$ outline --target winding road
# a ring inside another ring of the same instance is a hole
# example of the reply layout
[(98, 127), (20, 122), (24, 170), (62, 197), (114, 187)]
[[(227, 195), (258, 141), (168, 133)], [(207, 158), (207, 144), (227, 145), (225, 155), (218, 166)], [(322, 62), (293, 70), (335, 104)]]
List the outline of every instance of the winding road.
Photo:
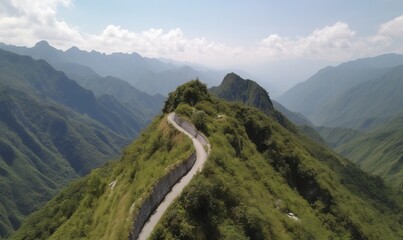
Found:
[[(175, 113), (170, 113), (167, 118), (169, 123), (173, 125), (177, 129), (192, 139), (193, 144), (196, 151), (196, 160), (193, 166), (186, 175), (181, 178), (172, 188), (170, 192), (166, 195), (164, 199), (150, 217), (141, 230), (138, 240), (145, 240), (149, 238), (153, 230), (159, 221), (162, 217), (164, 213), (170, 205), (180, 194), (188, 183), (189, 183), (196, 173), (202, 169), (207, 159), (208, 155), (201, 142), (176, 123), (174, 120)], [(207, 149), (210, 149), (209, 145)]]

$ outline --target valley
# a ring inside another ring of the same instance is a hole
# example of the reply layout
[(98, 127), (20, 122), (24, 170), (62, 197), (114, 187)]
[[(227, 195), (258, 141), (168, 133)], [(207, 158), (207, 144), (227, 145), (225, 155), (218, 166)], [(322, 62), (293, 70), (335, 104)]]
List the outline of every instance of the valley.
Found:
[(231, 72), (218, 81), (219, 71), (205, 75), (189, 66), (180, 66), (136, 54), (87, 52), (74, 47), (65, 51), (54, 48), (46, 42), (40, 42), (31, 48), (1, 44), (0, 57), (0, 239), (244, 239), (402, 239), (403, 177), (403, 114), (403, 55), (389, 54), (356, 60), (325, 68), (273, 100), (259, 83)]
[(403, 240), (403, 0), (374, 1), (239, 1), (150, 1), (8, 0), (0, 2), (0, 240), (313, 240)]

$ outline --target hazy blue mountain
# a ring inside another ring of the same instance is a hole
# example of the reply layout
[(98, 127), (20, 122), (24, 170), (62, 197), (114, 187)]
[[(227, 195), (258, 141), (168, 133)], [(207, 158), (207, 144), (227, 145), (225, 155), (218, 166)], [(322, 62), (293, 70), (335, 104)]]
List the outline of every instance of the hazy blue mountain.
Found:
[[(105, 54), (94, 52), (89, 53), (80, 50), (74, 47), (65, 52), (56, 49), (52, 47), (45, 41), (41, 41), (32, 48), (20, 47), (16, 47), (8, 45), (0, 45), (0, 48), (4, 48), (17, 53), (22, 54), (29, 55), (37, 59), (46, 59), (56, 69), (65, 72), (68, 77), (78, 82), (81, 86), (94, 92), (95, 96), (100, 96), (104, 94), (108, 94), (113, 96), (123, 104), (129, 107), (140, 121), (150, 121), (155, 115), (159, 113), (165, 98), (161, 95), (157, 94), (152, 96), (135, 88), (126, 81), (113, 77), (103, 77), (96, 72), (92, 68), (78, 63), (98, 61), (97, 58), (103, 58), (107, 59)], [(158, 60), (153, 59), (143, 58), (154, 64), (156, 69), (160, 70), (164, 69)], [(76, 57), (79, 61), (75, 62), (70, 62), (75, 60)], [(138, 55), (132, 55), (137, 57), (133, 59), (138, 59)], [(86, 57), (85, 53), (89, 54)], [(127, 56), (123, 54), (122, 56)]]
[(210, 85), (219, 82), (210, 78), (209, 74), (205, 74), (196, 70), (189, 66), (181, 66), (175, 68), (169, 69), (159, 72), (148, 72), (147, 77), (142, 78), (137, 81), (134, 85), (139, 89), (145, 92), (152, 94), (162, 94), (166, 96), (169, 92), (173, 91), (176, 87), (192, 79), (198, 78)]
[(403, 65), (402, 65), (388, 69), (386, 73), (373, 80), (365, 82), (347, 91), (334, 101), (328, 104), (321, 114), (320, 122), (326, 126), (340, 126), (358, 129), (365, 129), (384, 119), (393, 117), (403, 112)]
[(81, 87), (74, 81), (69, 79), (64, 73), (57, 71), (46, 62), (42, 60), (35, 60), (27, 56), (22, 56), (6, 51), (0, 50), (0, 225), (0, 238), (9, 234), (19, 227), (23, 218), (35, 210), (54, 195), (61, 187), (74, 178), (87, 173), (92, 169), (119, 155), (120, 149), (136, 136), (143, 127), (145, 123), (139, 120), (131, 113), (130, 109), (123, 105), (112, 96), (106, 95), (96, 98), (92, 92)]
[(123, 80), (113, 77), (102, 77), (98, 76), (98, 77), (89, 78), (87, 79), (79, 77), (71, 77), (75, 80), (82, 86), (93, 91), (96, 96), (101, 96), (106, 94), (114, 97), (126, 106), (131, 109), (134, 114), (140, 119), (142, 119), (145, 121), (149, 121), (155, 116), (160, 113), (162, 107), (165, 99), (165, 97), (159, 94), (154, 95), (152, 96), (135, 88), (127, 82)]
[(313, 127), (313, 123), (301, 113), (294, 112), (289, 110), (281, 104), (278, 102), (274, 100), (271, 100), (273, 104), (274, 108), (283, 114), (292, 122), (296, 125), (301, 126), (305, 125)]
[(328, 106), (338, 99), (346, 92), (362, 83), (373, 80), (378, 79), (389, 71), (391, 67), (403, 64), (403, 55), (391, 54), (387, 54), (371, 58), (359, 59), (354, 61), (343, 63), (336, 67), (328, 67), (321, 70), (304, 82), (298, 84), (276, 99), (291, 111), (299, 112), (306, 116), (316, 125), (322, 125), (324, 118), (324, 112), (327, 111)]
[(156, 59), (143, 57), (136, 53), (129, 54), (123, 53), (104, 54), (94, 51), (89, 52), (80, 50), (76, 46), (64, 51), (52, 47), (45, 41), (40, 41), (33, 48), (11, 46), (11, 45), (0, 44), (0, 48), (23, 55), (29, 55), (36, 59), (43, 59), (47, 61), (55, 67), (60, 66), (66, 63), (73, 63), (91, 68), (95, 72), (103, 77), (112, 76), (126, 81), (135, 87), (150, 94), (161, 94), (166, 95), (180, 84), (184, 83), (190, 79), (199, 77), (208, 84), (212, 86), (218, 83), (220, 79), (215, 79), (214, 75), (210, 73), (203, 74), (203, 72), (199, 72), (188, 66), (177, 66), (171, 63), (167, 63)]
[(402, 174), (401, 158), (403, 146), (402, 139), (401, 115), (403, 111), (403, 55), (387, 54), (372, 58), (360, 59), (355, 61), (344, 63), (336, 67), (330, 67), (323, 69), (306, 81), (297, 85), (278, 99), (292, 109), (296, 109), (309, 117), (314, 123), (325, 126), (316, 128), (323, 140), (336, 151), (354, 162), (364, 170), (371, 173), (382, 177), (392, 186), (402, 189), (403, 184), (401, 180)]

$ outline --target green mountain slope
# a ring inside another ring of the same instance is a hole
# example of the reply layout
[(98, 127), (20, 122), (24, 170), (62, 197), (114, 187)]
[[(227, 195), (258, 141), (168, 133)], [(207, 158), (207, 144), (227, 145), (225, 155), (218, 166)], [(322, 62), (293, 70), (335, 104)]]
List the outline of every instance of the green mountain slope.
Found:
[(97, 100), (91, 92), (82, 88), (75, 82), (69, 79), (62, 73), (55, 70), (47, 63), (0, 50), (0, 186), (0, 238), (7, 236), (20, 226), (23, 219), (51, 198), (59, 189), (67, 184), (72, 179), (87, 173), (92, 169), (101, 165), (107, 160), (119, 155), (121, 147), (125, 146), (131, 138), (137, 135), (143, 124), (127, 113), (126, 108), (112, 98), (106, 96)]
[(327, 145), (333, 149), (338, 146), (344, 144), (357, 137), (360, 137), (363, 133), (360, 131), (352, 129), (339, 127), (335, 128), (325, 127), (315, 127), (315, 129), (325, 141)]
[(257, 108), (268, 114), (274, 111), (273, 105), (270, 99), (266, 90), (253, 81), (248, 79), (248, 80), (243, 79), (239, 76), (234, 73), (228, 73), (224, 78), (222, 82), (219, 86), (210, 88), (211, 92), (219, 97), (227, 100), (228, 101), (238, 101), (243, 103), (249, 106), (252, 106)]
[[(206, 134), (211, 144), (212, 151), (202, 172), (196, 176), (168, 211), (154, 233), (152, 239), (398, 239), (403, 237), (402, 224), (402, 199), (384, 186), (381, 180), (369, 176), (335, 153), (295, 132), (283, 127), (275, 117), (240, 103), (229, 103), (213, 97), (207, 92), (206, 86), (197, 81), (192, 81), (177, 88), (169, 97), (164, 107), (164, 113), (174, 111), (194, 123), (197, 128)], [(189, 141), (183, 141), (183, 135), (171, 130), (164, 117), (159, 117), (126, 151), (121, 160), (109, 164), (72, 184), (40, 210), (31, 216), (12, 239), (46, 238), (51, 239), (119, 239), (126, 238), (140, 203), (146, 198), (158, 178), (165, 174), (170, 165), (187, 157), (191, 150)]]
[[(36, 59), (44, 59), (56, 69), (65, 73), (69, 78), (78, 82), (81, 86), (94, 92), (97, 97), (105, 94), (113, 96), (123, 104), (129, 107), (138, 120), (142, 119), (145, 123), (151, 121), (154, 116), (159, 113), (164, 101), (164, 97), (160, 95), (152, 96), (135, 88), (126, 81), (113, 77), (103, 77), (89, 67), (85, 65), (88, 61), (92, 63), (102, 62), (107, 57), (101, 54), (83, 52), (76, 48), (77, 54), (71, 54), (71, 52), (75, 52), (74, 48), (68, 52), (64, 52), (51, 47), (47, 42), (41, 41), (34, 48), (18, 47), (8, 45), (0, 44), (0, 48), (23, 55), (28, 55)], [(131, 64), (130, 58), (127, 58), (125, 64)], [(109, 61), (105, 64), (110, 68)], [(146, 67), (142, 65), (139, 67), (143, 68)]]
[[(228, 101), (244, 103), (249, 106), (255, 107), (267, 114), (275, 117), (277, 121), (285, 127), (292, 131), (296, 131), (297, 130), (314, 140), (320, 143), (324, 143), (319, 134), (310, 126), (314, 125), (305, 117), (301, 114), (290, 111), (283, 106), (281, 104), (271, 100), (266, 90), (257, 83), (252, 80), (246, 80), (233, 73), (230, 73), (225, 77), (223, 81), (219, 86), (211, 88), (209, 91), (220, 98)], [(289, 122), (296, 124), (297, 128)]]
[(122, 157), (119, 161), (111, 162), (99, 169), (94, 170), (88, 175), (72, 183), (41, 209), (30, 216), (25, 223), (12, 239), (123, 239), (127, 238), (134, 217), (144, 199), (146, 199), (156, 181), (176, 165), (190, 156), (193, 150), (190, 140), (168, 124), (165, 117), (157, 117), (155, 121), (145, 130), (137, 140), (126, 148)]
[(366, 132), (356, 134), (356, 132), (349, 130), (342, 131), (339, 129), (333, 129), (330, 131), (319, 130), (322, 137), (328, 142), (330, 142), (335, 151), (350, 159), (365, 171), (375, 175), (381, 176), (390, 185), (400, 190), (403, 190), (403, 116), (400, 116), (391, 121), (377, 127)]
[[(230, 104), (212, 99), (195, 104), (196, 111), (206, 112), (202, 128), (208, 135), (212, 148), (212, 152), (204, 170), (185, 191), (175, 205), (171, 207), (159, 228), (155, 231), (153, 239), (167, 239), (171, 238), (192, 239), (327, 239), (335, 238), (374, 239), (384, 238), (397, 239), (402, 236), (401, 223), (396, 222), (401, 216), (402, 199), (397, 203), (380, 181), (367, 176), (346, 160), (339, 157), (325, 148), (309, 140), (282, 127), (274, 118), (239, 104)], [(300, 220), (295, 220), (285, 214), (292, 211)], [(170, 101), (176, 95), (171, 95), (166, 104), (175, 103)], [(193, 115), (195, 111), (189, 110), (185, 115)], [(177, 109), (188, 109), (179, 104)], [(175, 109), (175, 104), (165, 109)], [(396, 220), (389, 221), (389, 217)]]
[(276, 99), (286, 107), (292, 111), (299, 112), (306, 116), (316, 125), (322, 125), (325, 118), (330, 115), (326, 112), (328, 105), (340, 98), (342, 94), (362, 83), (377, 79), (386, 73), (390, 68), (403, 64), (403, 55), (391, 54), (387, 54), (372, 58), (360, 59), (354, 61), (343, 63), (336, 67), (328, 67), (323, 69), (304, 82), (298, 84)]

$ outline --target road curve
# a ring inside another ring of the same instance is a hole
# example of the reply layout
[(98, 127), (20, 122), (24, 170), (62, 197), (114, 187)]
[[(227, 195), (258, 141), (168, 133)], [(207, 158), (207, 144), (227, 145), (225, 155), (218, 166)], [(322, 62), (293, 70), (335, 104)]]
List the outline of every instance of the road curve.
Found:
[(170, 192), (166, 195), (164, 199), (157, 208), (152, 214), (141, 230), (139, 235), (138, 240), (145, 240), (149, 238), (153, 230), (169, 206), (174, 200), (177, 196), (178, 197), (186, 185), (189, 183), (196, 173), (202, 169), (205, 162), (206, 162), (208, 155), (201, 142), (181, 127), (174, 121), (174, 117), (175, 113), (170, 113), (167, 118), (169, 123), (173, 125), (177, 129), (191, 138), (196, 152), (196, 160), (193, 166), (189, 172), (178, 181), (172, 188)]

